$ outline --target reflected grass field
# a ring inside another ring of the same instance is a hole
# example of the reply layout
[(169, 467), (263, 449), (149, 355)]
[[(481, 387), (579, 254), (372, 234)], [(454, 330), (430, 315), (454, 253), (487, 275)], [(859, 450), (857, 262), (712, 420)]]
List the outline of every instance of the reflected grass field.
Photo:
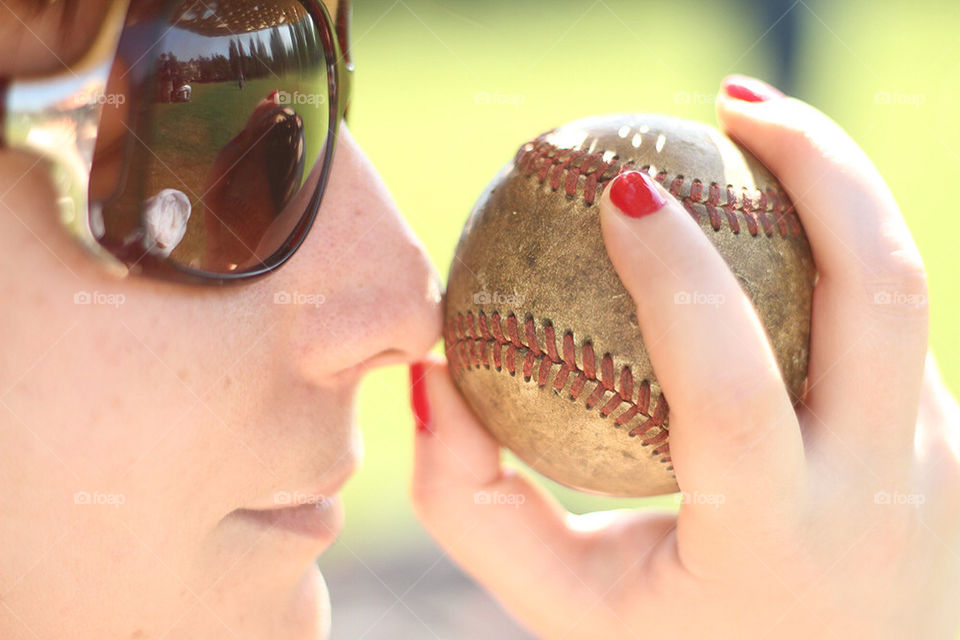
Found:
[[(766, 28), (743, 3), (713, 4), (691, 2), (651, 5), (628, 2), (470, 3), (401, 2), (358, 2), (355, 10), (354, 47), (357, 69), (349, 128), (371, 158), (444, 279), (461, 227), (481, 189), (524, 141), (560, 123), (590, 114), (635, 111), (661, 112), (715, 124), (713, 98), (722, 77), (735, 71), (765, 77), (771, 72), (769, 43), (761, 37)], [(960, 221), (953, 211), (952, 187), (960, 178), (960, 55), (960, 10), (942, 3), (924, 2), (912, 5), (812, 2), (797, 6), (805, 33), (801, 39), (800, 96), (830, 114), (865, 148), (887, 180), (923, 253), (929, 271), (932, 315), (931, 342), (949, 384), (960, 392), (960, 306), (956, 276), (960, 271), (960, 253), (955, 248)], [(370, 374), (361, 392), (359, 418), (366, 445), (365, 467), (346, 487), (347, 526), (340, 541), (320, 564), (396, 553), (426, 536), (412, 515), (407, 495), (412, 458), (413, 425), (407, 402), (407, 371), (396, 367)], [(542, 480), (573, 511), (641, 505), (676, 508), (673, 496), (639, 500), (607, 499), (576, 493)]]
[[(292, 91), (308, 88), (315, 91), (325, 84), (326, 73), (317, 73), (313, 76), (270, 76), (248, 80), (241, 89), (236, 81), (212, 82), (191, 82), (192, 96), (188, 102), (155, 103), (151, 105), (150, 152), (146, 157), (147, 177), (144, 194), (148, 197), (166, 188), (181, 190), (190, 200), (194, 213), (189, 220), (187, 233), (175, 254), (184, 259), (205, 253), (206, 237), (204, 218), (201, 214), (217, 195), (217, 189), (230, 183), (232, 171), (239, 173), (243, 162), (255, 162), (259, 156), (251, 146), (244, 147), (234, 160), (229, 143), (243, 132), (258, 131), (257, 108), (276, 90), (289, 97)], [(328, 111), (325, 104), (296, 105), (296, 113), (303, 120), (304, 130), (311, 133), (304, 137), (303, 154), (310, 159), (320, 156), (328, 127)], [(230, 208), (222, 207), (218, 214), (219, 219), (229, 220)], [(300, 180), (304, 179), (311, 167), (307, 166)], [(221, 170), (227, 170), (226, 174), (217, 174), (218, 163)]]
[[(185, 103), (158, 103), (153, 106), (154, 122), (156, 133), (151, 145), (158, 157), (162, 158), (183, 185), (180, 189), (198, 196), (203, 195), (210, 169), (218, 152), (239, 130), (245, 119), (232, 113), (235, 109), (244, 114), (252, 113), (258, 102), (272, 90), (271, 82), (268, 78), (248, 81), (244, 89), (240, 90), (236, 82), (192, 83), (192, 99)], [(170, 184), (152, 183), (146, 192), (153, 193)], [(154, 176), (155, 181), (162, 176)]]
[[(258, 104), (276, 89), (290, 90), (291, 80), (266, 77), (247, 80), (242, 90), (235, 81), (202, 83), (192, 82), (192, 99), (185, 103), (155, 103), (153, 107), (155, 134), (150, 147), (176, 175), (176, 179), (198, 196), (203, 194), (209, 171), (219, 150), (242, 129)], [(306, 157), (316, 157), (321, 151), (327, 121), (313, 115), (326, 116), (326, 108), (297, 105), (296, 110), (301, 117), (313, 119), (317, 134), (306, 138)], [(301, 80), (303, 87), (323, 86), (326, 74), (318, 74), (315, 80)], [(157, 182), (150, 185), (150, 194), (168, 185)]]

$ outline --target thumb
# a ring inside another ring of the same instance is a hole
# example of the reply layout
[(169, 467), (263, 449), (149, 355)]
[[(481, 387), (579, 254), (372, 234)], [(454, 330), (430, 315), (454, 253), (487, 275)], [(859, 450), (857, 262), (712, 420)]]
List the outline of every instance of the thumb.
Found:
[(567, 526), (567, 513), (548, 492), (524, 475), (501, 467), (499, 445), (479, 422), (453, 384), (445, 362), (434, 355), (411, 367), (411, 393), (418, 426), (415, 438), (415, 459), (411, 492), (414, 509), (426, 529), (454, 559), (497, 597), (513, 614), (542, 633), (558, 635), (561, 629), (544, 629), (543, 620), (556, 620), (556, 603), (569, 600), (569, 584), (584, 586), (580, 577), (586, 543), (584, 535)]

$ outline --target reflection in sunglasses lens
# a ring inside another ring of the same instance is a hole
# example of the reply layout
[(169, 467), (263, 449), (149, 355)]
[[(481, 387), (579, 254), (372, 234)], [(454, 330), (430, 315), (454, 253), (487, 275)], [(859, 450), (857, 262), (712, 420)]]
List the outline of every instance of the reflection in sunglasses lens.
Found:
[(164, 258), (186, 269), (226, 274), (259, 268), (287, 242), (310, 207), (331, 122), (326, 59), (317, 26), (305, 7), (295, 0), (270, 0), (254, 3), (247, 0), (183, 1), (161, 18), (131, 15), (121, 40), (120, 53), (112, 70), (107, 92), (128, 92), (131, 106), (125, 113), (104, 109), (91, 182), (91, 198), (99, 204), (111, 249), (129, 264), (142, 260), (145, 254)]

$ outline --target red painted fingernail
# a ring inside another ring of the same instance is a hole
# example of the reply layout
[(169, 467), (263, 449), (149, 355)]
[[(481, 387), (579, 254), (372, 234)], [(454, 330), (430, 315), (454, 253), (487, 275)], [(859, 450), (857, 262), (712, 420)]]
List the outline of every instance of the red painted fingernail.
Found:
[(270, 101), (274, 102), (278, 101), (276, 99), (278, 95), (278, 90), (274, 90), (267, 96), (267, 100)]
[(740, 75), (732, 75), (725, 78), (722, 83), (722, 89), (729, 96), (733, 98), (749, 102), (761, 102), (772, 99), (785, 97), (784, 94), (774, 87), (758, 79)]
[(610, 200), (621, 212), (630, 217), (639, 218), (658, 211), (666, 204), (666, 200), (658, 190), (650, 177), (641, 171), (628, 171), (618, 175), (612, 182), (610, 189)]
[(432, 433), (431, 415), (428, 397), (426, 392), (425, 369), (423, 362), (418, 362), (410, 365), (411, 404), (415, 419), (417, 433)]

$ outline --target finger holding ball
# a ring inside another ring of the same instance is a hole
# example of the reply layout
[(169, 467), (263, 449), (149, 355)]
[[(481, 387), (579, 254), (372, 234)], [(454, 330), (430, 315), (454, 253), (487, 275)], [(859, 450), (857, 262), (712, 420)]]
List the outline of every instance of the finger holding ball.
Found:
[[(793, 496), (803, 484), (804, 457), (799, 427), (770, 345), (756, 311), (726, 263), (681, 203), (644, 172), (627, 171), (616, 176), (602, 194), (599, 210), (603, 238), (613, 266), (635, 304), (640, 331), (664, 393), (670, 400), (671, 455), (678, 464), (678, 484), (688, 496), (721, 501), (729, 506), (745, 498), (747, 510), (753, 510), (760, 492), (769, 492), (774, 503)], [(691, 299), (678, 297), (679, 293), (697, 291)]]
[[(601, 231), (600, 201), (612, 179), (624, 172), (638, 170), (657, 181), (715, 248), (752, 304), (767, 334), (786, 396), (795, 401), (803, 392), (809, 347), (810, 307), (815, 270), (803, 229), (783, 189), (756, 159), (709, 126), (654, 114), (598, 116), (561, 126), (525, 144), (479, 199), (466, 225), (451, 268), (445, 302), (445, 343), (454, 383), (492, 434), (532, 467), (550, 478), (579, 489), (608, 495), (641, 496), (678, 490), (671, 452), (670, 405), (649, 359), (635, 304), (609, 259)], [(687, 305), (682, 316), (696, 316), (730, 290), (713, 291), (709, 282), (686, 281), (674, 293), (673, 310)], [(754, 340), (737, 353), (743, 367), (763, 365), (765, 356)], [(707, 243), (700, 242), (700, 255), (663, 255), (664, 274), (671, 259), (687, 265), (704, 264)], [(731, 341), (738, 337), (730, 328), (715, 327), (716, 332), (696, 339)], [(751, 389), (730, 389), (718, 375), (715, 391), (750, 394)], [(656, 255), (658, 238), (636, 238)]]

